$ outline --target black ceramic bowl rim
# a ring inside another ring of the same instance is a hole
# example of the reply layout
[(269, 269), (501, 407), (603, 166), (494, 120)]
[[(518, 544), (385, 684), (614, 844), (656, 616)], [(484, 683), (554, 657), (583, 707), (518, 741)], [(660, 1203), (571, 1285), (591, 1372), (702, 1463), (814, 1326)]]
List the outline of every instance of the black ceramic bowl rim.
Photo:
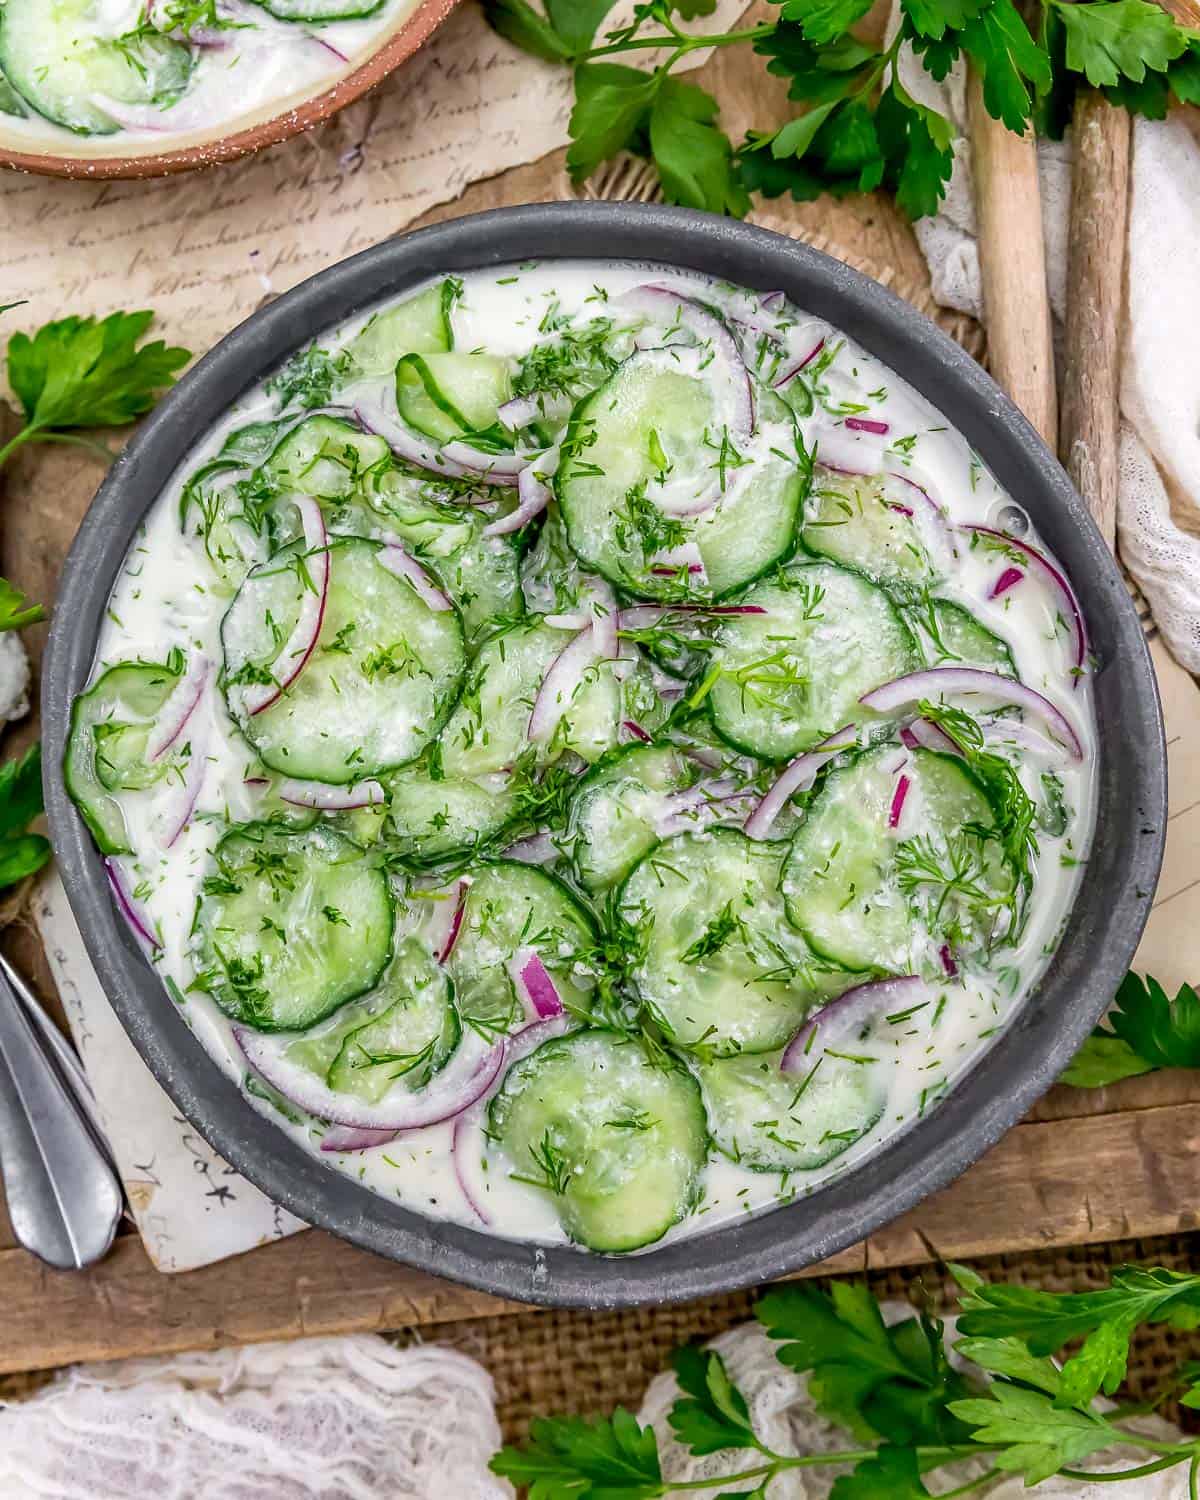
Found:
[[(1126, 972), (1146, 920), (1162, 857), (1166, 815), (1166, 752), (1154, 674), (1136, 612), (1111, 556), (1066, 475), (1023, 417), (967, 353), (886, 288), (802, 244), (767, 231), (698, 213), (658, 206), (554, 202), (465, 217), (389, 241), (314, 276), (251, 317), (198, 363), (146, 421), (99, 489), (66, 562), (45, 659), (42, 701), (47, 809), (61, 876), (97, 973), (130, 1037), (167, 1093), (214, 1148), (277, 1204), (367, 1249), (496, 1295), (546, 1304), (603, 1308), (697, 1297), (765, 1281), (814, 1263), (862, 1239), (956, 1177), (999, 1139), (1055, 1080), (1104, 1010)], [(61, 765), (71, 701), (85, 683), (111, 587), (139, 522), (188, 451), (240, 394), (312, 337), (358, 311), (435, 275), (537, 259), (649, 260), (692, 269), (763, 291), (781, 288), (804, 310), (828, 320), (904, 376), (956, 425), (1065, 564), (1080, 596), (1098, 666), (1094, 689), (1100, 735), (1096, 840), (1060, 945), (1046, 973), (1006, 1029), (934, 1109), (856, 1167), (798, 1201), (625, 1258), (604, 1257), (561, 1246), (537, 1247), (420, 1215), (374, 1193), (319, 1160), (253, 1108), (192, 1035), (112, 904), (103, 865), (64, 788)]]

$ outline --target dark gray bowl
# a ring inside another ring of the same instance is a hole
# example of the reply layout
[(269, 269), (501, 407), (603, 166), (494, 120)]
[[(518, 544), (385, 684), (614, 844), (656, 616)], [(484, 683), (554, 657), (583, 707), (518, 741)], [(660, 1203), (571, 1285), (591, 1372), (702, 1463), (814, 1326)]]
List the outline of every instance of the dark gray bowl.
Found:
[[(987, 1150), (1053, 1082), (1101, 1014), (1128, 966), (1147, 916), (1161, 860), (1165, 822), (1165, 749), (1154, 675), (1135, 611), (1104, 543), (1064, 473), (1021, 415), (966, 352), (885, 288), (802, 244), (727, 220), (663, 207), (575, 203), (537, 205), (464, 218), (385, 243), (316, 276), (251, 317), (196, 366), (154, 413), (116, 463), (90, 509), (65, 566), (45, 661), (42, 702), (47, 807), (61, 874), (95, 967), (126, 1029), (161, 1084), (204, 1137), (267, 1195), (305, 1220), (379, 1253), (505, 1297), (596, 1308), (696, 1297), (775, 1278), (849, 1246), (948, 1183)], [(71, 700), (85, 683), (110, 589), (138, 524), (185, 454), (237, 396), (321, 330), (428, 277), (533, 258), (622, 258), (674, 263), (762, 290), (781, 288), (802, 308), (828, 319), (902, 374), (958, 427), (1063, 560), (1079, 593), (1099, 668), (1095, 685), (1100, 734), (1098, 832), (1079, 895), (1053, 963), (1011, 1024), (936, 1109), (851, 1172), (800, 1201), (625, 1259), (520, 1244), (409, 1212), (318, 1161), (253, 1109), (192, 1036), (113, 908), (101, 861), (63, 788), (61, 762)]]

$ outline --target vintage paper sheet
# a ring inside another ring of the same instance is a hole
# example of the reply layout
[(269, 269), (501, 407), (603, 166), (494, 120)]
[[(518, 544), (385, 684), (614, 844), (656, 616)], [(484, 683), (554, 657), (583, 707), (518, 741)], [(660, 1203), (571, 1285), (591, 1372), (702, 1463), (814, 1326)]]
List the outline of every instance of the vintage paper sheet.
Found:
[[(456, 197), (469, 183), (538, 158), (566, 143), (571, 97), (570, 71), (523, 54), (489, 29), (475, 0), (465, 0), (425, 47), (377, 90), (317, 130), (243, 162), (152, 182), (71, 182), (0, 172), (0, 303), (22, 296), (21, 327), (34, 327), (65, 312), (104, 313), (120, 308), (154, 307), (163, 333), (200, 353), (265, 301), (323, 268), (396, 233), (427, 210)], [(744, 10), (744, 0), (721, 0), (703, 27), (721, 30)], [(614, 10), (612, 25), (633, 11), (627, 0)]]
[(151, 1075), (110, 1007), (88, 958), (58, 875), (52, 869), (38, 884), (32, 908), (75, 1044), (86, 1068), (131, 1211), (150, 1259), (161, 1272), (187, 1271), (290, 1234), (307, 1226), (274, 1204), (235, 1171), (200, 1137)]

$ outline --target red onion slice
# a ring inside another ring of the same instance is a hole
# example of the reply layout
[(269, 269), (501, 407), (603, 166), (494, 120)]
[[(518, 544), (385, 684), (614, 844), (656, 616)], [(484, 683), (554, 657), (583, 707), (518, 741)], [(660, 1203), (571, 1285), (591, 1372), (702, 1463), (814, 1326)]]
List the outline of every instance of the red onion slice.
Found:
[(843, 425), (847, 430), (863, 432), (878, 435), (887, 435), (891, 429), (888, 423), (880, 420), (852, 416), (844, 419)]
[(558, 851), (549, 832), (541, 832), (520, 840), (504, 850), (504, 858), (535, 865), (551, 862), (557, 855)]
[(361, 1129), (399, 1132), (424, 1128), (451, 1119), (483, 1095), (497, 1076), (505, 1056), (505, 1041), (489, 1041), (467, 1028), (462, 1041), (445, 1067), (419, 1092), (398, 1088), (375, 1106), (355, 1097), (329, 1089), (320, 1077), (285, 1057), (286, 1038), (237, 1025), (232, 1028), (234, 1038), (250, 1066), (281, 1094), (306, 1113), (335, 1124)]
[(623, 720), (621, 729), (629, 740), (647, 744), (652, 743), (652, 737), (643, 727), (633, 720)]
[(766, 608), (756, 605), (707, 605), (702, 603), (680, 602), (671, 604), (649, 605), (638, 605), (618, 612), (617, 625), (619, 630), (640, 630), (656, 624), (666, 615), (676, 613), (715, 616), (743, 616), (767, 614)]
[(400, 1132), (395, 1130), (383, 1129), (377, 1130), (356, 1128), (338, 1125), (333, 1125), (322, 1135), (320, 1148), (323, 1153), (346, 1153), (371, 1149), (392, 1142)]
[(190, 752), (183, 771), (181, 784), (172, 788), (172, 798), (159, 825), (159, 835), (164, 849), (172, 848), (188, 826), (206, 779), (209, 765), (208, 754), (209, 729), (207, 723), (197, 726), (191, 737)]
[(769, 790), (761, 799), (744, 826), (744, 832), (752, 839), (763, 840), (769, 837), (770, 829), (788, 801), (796, 792), (811, 785), (818, 771), (832, 758), (846, 749), (853, 748), (857, 741), (854, 726), (845, 726), (820, 745), (794, 759), (783, 771)]
[(256, 715), (275, 703), (302, 671), (313, 653), (323, 624), (331, 568), (327, 535), (320, 506), (312, 497), (294, 496), (293, 500), (299, 512), (303, 528), (308, 571), (313, 587), (304, 587), (297, 623), (272, 667), (275, 682), (270, 684), (253, 684), (245, 690), (242, 700), (245, 713)]
[[(363, 430), (383, 438), (396, 456), (409, 463), (439, 476), (469, 479), (484, 484), (511, 487), (513, 479), (502, 477), (490, 462), (493, 456), (470, 450), (476, 461), (468, 462), (451, 455), (446, 447), (439, 450), (407, 428), (379, 402), (360, 397), (351, 414), (352, 418)], [(491, 504), (491, 498), (485, 495), (451, 496), (454, 503), (477, 506)]]
[(1011, 566), (1006, 568), (1001, 572), (989, 591), (987, 595), (988, 600), (994, 600), (999, 598), (1022, 581), (1025, 575), (1022, 569)]
[(551, 498), (551, 490), (545, 480), (557, 470), (558, 450), (552, 450), (534, 463), (525, 465), (517, 475), (518, 505), (512, 512), (488, 524), (482, 533), (486, 537), (509, 534), (519, 530), (547, 508)]
[(649, 572), (657, 576), (674, 576), (685, 568), (689, 576), (689, 582), (707, 588), (708, 578), (706, 567), (698, 545), (693, 540), (672, 548), (656, 553), (649, 561)]
[(469, 880), (463, 879), (458, 882), (446, 934), (437, 951), (437, 960), (440, 965), (446, 965), (458, 940), (462, 928), (470, 885)]
[(810, 364), (820, 354), (826, 343), (825, 337), (821, 336), (810, 348), (784, 370), (773, 382), (773, 389), (779, 390), (788, 384)]
[(521, 948), (509, 963), (510, 975), (519, 996), (538, 1019), (543, 1020), (564, 1014), (564, 1006), (556, 986), (538, 953), (530, 948)]
[(912, 781), (906, 774), (901, 774), (898, 779), (889, 810), (888, 827), (893, 830), (899, 826), (908, 792)]
[(908, 1009), (931, 987), (919, 976), (911, 975), (868, 982), (848, 990), (813, 1013), (787, 1044), (780, 1060), (780, 1070), (786, 1075), (803, 1075), (809, 1071), (816, 1055), (854, 1035), (868, 1020), (894, 1009)]
[[(984, 526), (971, 524), (961, 528), (968, 534), (987, 538), (1022, 555), (1048, 582), (1059, 597), (1065, 612), (1070, 630), (1073, 664), (1076, 669), (1082, 669), (1087, 654), (1087, 640), (1082, 611), (1070, 582), (1060, 568), (1038, 549), (1004, 532)], [(1073, 686), (1079, 681), (1076, 677)]]
[(948, 977), (953, 978), (958, 976), (958, 968), (948, 943), (942, 945), (939, 955), (944, 971)]
[(480, 478), (489, 484), (511, 488), (517, 483), (520, 472), (539, 456), (542, 450), (526, 450), (490, 453), (475, 447), (461, 440), (454, 440), (444, 445), (440, 451), (443, 457), (479, 474)]
[(564, 648), (551, 664), (542, 681), (532, 707), (527, 732), (528, 739), (537, 745), (549, 742), (589, 668), (602, 658), (600, 644), (594, 626), (588, 625)]
[(161, 942), (127, 886), (125, 874), (117, 858), (110, 857), (104, 860), (105, 871), (117, 906), (137, 940), (149, 951), (154, 952), (161, 948)]
[(954, 740), (932, 721), (919, 717), (901, 731), (901, 739), (912, 748), (918, 747), (945, 754), (962, 755), (959, 747)]
[(280, 783), (279, 794), (281, 800), (293, 805), (324, 811), (348, 811), (370, 806), (382, 805), (387, 797), (382, 785), (373, 779), (346, 786), (334, 786), (321, 783), (289, 779)]
[(883, 445), (869, 434), (857, 435), (839, 425), (820, 427), (815, 433), (815, 462), (838, 473), (853, 477), (875, 477), (880, 474), (883, 462)]
[(434, 612), (446, 612), (453, 609), (452, 602), (433, 581), (429, 574), (408, 552), (398, 540), (394, 540), (389, 536), (386, 540), (386, 544), (377, 555), (381, 566), (394, 575), (408, 582), (425, 605)]
[(212, 661), (202, 653), (194, 653), (184, 674), (164, 705), (146, 748), (146, 758), (152, 763), (160, 759), (176, 743), (204, 694), (212, 671)]
[(983, 694), (1025, 709), (1041, 719), (1076, 760), (1083, 760), (1083, 746), (1078, 734), (1063, 712), (1041, 694), (1017, 681), (983, 669), (967, 667), (929, 668), (909, 674), (881, 686), (862, 696), (859, 701), (864, 706), (881, 713), (892, 713), (922, 699), (934, 699), (945, 694)]

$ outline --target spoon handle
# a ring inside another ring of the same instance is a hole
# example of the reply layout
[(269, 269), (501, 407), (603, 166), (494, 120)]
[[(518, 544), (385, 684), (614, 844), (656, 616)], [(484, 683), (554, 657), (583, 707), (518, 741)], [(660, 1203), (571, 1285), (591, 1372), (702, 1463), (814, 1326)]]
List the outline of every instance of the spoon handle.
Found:
[(122, 1210), (122, 1189), (68, 1088), (39, 1043), (22, 1006), (5, 976), (0, 973), (0, 1163), (14, 1235), (23, 1246), (51, 1266), (61, 1269), (82, 1268), (101, 1258), (110, 1247)]

